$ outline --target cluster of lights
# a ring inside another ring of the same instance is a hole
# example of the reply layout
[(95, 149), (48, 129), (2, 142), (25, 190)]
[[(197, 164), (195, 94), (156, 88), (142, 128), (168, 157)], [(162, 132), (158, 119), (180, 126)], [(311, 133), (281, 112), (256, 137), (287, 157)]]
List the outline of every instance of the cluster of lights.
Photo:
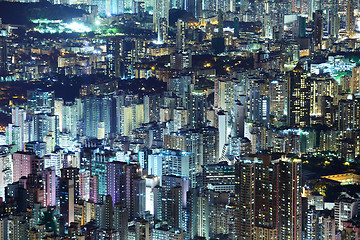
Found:
[(34, 28), (36, 29), (35, 30), (40, 32), (41, 33), (60, 33), (64, 32), (68, 33), (75, 32), (82, 33), (91, 31), (91, 29), (83, 23), (74, 21), (70, 23), (65, 23), (61, 20), (57, 20), (39, 19), (32, 20), (32, 22), (38, 24), (38, 26)]
[(77, 22), (73, 22), (69, 24), (64, 25), (67, 26), (65, 27), (75, 32), (90, 32), (91, 30), (90, 28), (86, 26), (82, 23)]

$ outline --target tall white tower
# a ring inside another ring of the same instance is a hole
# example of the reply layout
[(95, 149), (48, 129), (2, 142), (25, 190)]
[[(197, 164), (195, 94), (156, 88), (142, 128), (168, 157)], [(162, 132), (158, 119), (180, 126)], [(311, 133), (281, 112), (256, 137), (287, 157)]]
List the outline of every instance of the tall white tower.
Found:
[(163, 42), (167, 40), (168, 29), (169, 25), (169, 19), (170, 1), (168, 0), (155, 0), (155, 2), (153, 12), (153, 22), (155, 26), (155, 30), (158, 34), (158, 42)]

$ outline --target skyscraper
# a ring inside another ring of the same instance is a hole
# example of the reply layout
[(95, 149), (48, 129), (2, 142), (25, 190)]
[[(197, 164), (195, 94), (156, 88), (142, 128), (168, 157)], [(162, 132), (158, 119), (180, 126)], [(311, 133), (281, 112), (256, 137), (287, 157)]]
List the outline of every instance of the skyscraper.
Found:
[[(235, 190), (236, 198), (237, 196), (238, 207), (235, 218), (235, 239), (251, 239), (252, 234), (255, 232), (255, 219), (256, 215), (255, 210), (255, 190), (256, 192), (255, 182), (257, 178), (256, 172), (258, 164), (262, 164), (262, 161), (257, 159), (247, 160), (241, 160), (236, 163), (236, 170), (237, 174)], [(268, 193), (266, 197), (271, 197)]]
[(12, 109), (12, 115), (11, 113), (12, 118), (12, 122), (13, 124), (22, 128), (23, 128), (24, 123), (26, 119), (26, 110), (18, 107), (16, 107)]
[(112, 133), (114, 133), (116, 129), (116, 125), (115, 102), (112, 97), (105, 96), (101, 97), (93, 96), (91, 97), (86, 97), (84, 100), (84, 135), (91, 138), (96, 138), (99, 136), (98, 131), (104, 131), (103, 135), (107, 136)]
[(302, 128), (310, 126), (310, 84), (308, 83), (308, 79), (307, 72), (303, 69), (298, 66), (289, 74), (288, 83), (288, 109), (287, 107), (288, 113), (287, 112), (288, 122), (289, 127), (295, 127)]
[(286, 107), (287, 109), (287, 82), (283, 81), (273, 80), (275, 81), (270, 82), (269, 92), (270, 102), (270, 114), (274, 116), (276, 121), (281, 120), (281, 118), (287, 114)]
[(172, 69), (182, 70), (193, 67), (192, 66), (192, 56), (191, 51), (185, 51), (181, 52), (176, 52), (170, 55), (170, 64)]
[(195, 129), (200, 127), (204, 127), (206, 124), (206, 92), (199, 90), (195, 90), (190, 93), (190, 101), (188, 106), (190, 118), (189, 116), (189, 123), (191, 127)]
[(155, 212), (154, 217), (158, 220), (165, 222), (170, 228), (179, 229), (185, 229), (185, 226), (183, 224), (185, 221), (184, 216), (184, 209), (186, 206), (186, 193), (189, 188), (189, 181), (182, 177), (178, 176), (171, 175), (163, 176), (162, 187), (158, 186), (159, 187), (154, 188), (154, 206)]
[(105, 200), (105, 229), (112, 229), (113, 227), (113, 215), (114, 217), (113, 210), (113, 203), (111, 195), (106, 195)]
[(253, 158), (239, 159), (236, 163), (236, 179), (235, 192), (237, 200), (237, 207), (235, 213), (235, 239), (252, 239), (253, 236), (258, 237), (263, 236), (265, 232), (270, 236), (273, 236), (266, 239), (275, 239), (302, 240), (301, 203), (301, 165), (300, 160), (283, 158), (272, 161), (268, 157), (263, 159)]
[(250, 121), (260, 123), (267, 125), (269, 122), (270, 114), (269, 116), (270, 102), (268, 94), (264, 94), (264, 91), (262, 91), (261, 86), (255, 86), (250, 88), (249, 99), (249, 109), (248, 111), (249, 117), (248, 117)]
[(150, 236), (149, 222), (143, 219), (138, 219), (140, 220), (136, 220), (135, 225), (135, 239), (138, 240), (149, 240), (151, 239)]
[(239, 19), (240, 18), (236, 17), (234, 19), (234, 37), (239, 37), (240, 29)]
[(8, 71), (7, 70), (7, 31), (6, 29), (2, 29), (2, 21), (0, 17), (0, 81), (1, 79), (1, 78), (6, 76)]
[(91, 177), (90, 175), (89, 199), (90, 202), (97, 203), (99, 202), (99, 176), (97, 175), (92, 175)]
[(215, 54), (219, 54), (225, 51), (225, 44), (223, 30), (223, 23), (224, 19), (223, 12), (220, 10), (218, 13), (218, 32), (215, 37), (214, 35), (212, 38), (212, 45), (213, 53)]
[(226, 152), (226, 145), (228, 142), (228, 113), (223, 111), (219, 111), (217, 114), (218, 122), (219, 140), (218, 146), (218, 150), (219, 158), (221, 158), (225, 156)]
[(155, 32), (157, 32), (158, 37), (157, 42), (162, 42), (167, 41), (168, 30), (169, 24), (169, 19), (170, 1), (166, 0), (155, 0), (155, 2), (153, 10), (153, 22), (155, 25)]
[(313, 33), (313, 44), (315, 49), (321, 49), (322, 40), (323, 36), (323, 14), (322, 10), (317, 10), (314, 12)]
[(277, 175), (276, 184), (272, 186), (276, 189), (277, 197), (276, 210), (280, 212), (277, 213), (277, 229), (280, 239), (294, 240), (294, 239), (298, 240), (302, 239), (302, 202), (301, 198), (302, 184), (302, 165), (300, 159), (292, 159), (281, 157), (283, 158), (272, 161), (273, 164)]
[(120, 78), (121, 67), (120, 48), (120, 38), (116, 37), (112, 38), (107, 39), (107, 48), (106, 46), (107, 52), (107, 59), (106, 72), (109, 77), (113, 77)]
[(105, 152), (106, 153), (93, 153), (92, 159), (91, 170), (92, 175), (95, 175), (97, 179), (94, 179), (94, 186), (98, 185), (98, 194), (101, 195), (106, 195), (108, 194), (107, 189), (107, 183), (108, 185), (107, 178), (107, 164), (109, 161), (111, 155), (110, 154)]
[(347, 12), (346, 17), (347, 15), (346, 30), (348, 35), (351, 36), (354, 34), (355, 28), (354, 8), (354, 1), (352, 0), (348, 0), (347, 3)]
[(196, 18), (199, 18), (203, 10), (203, 1), (199, 0), (186, 0), (185, 2), (184, 0), (185, 6), (185, 10), (187, 10), (190, 14)]
[(273, 2), (269, 0), (268, 0), (264, 2), (265, 6), (265, 11), (263, 19), (263, 37), (265, 37), (267, 39), (273, 39), (273, 25), (275, 18), (274, 20), (273, 13)]
[(32, 173), (33, 169), (34, 161), (35, 163), (36, 155), (33, 153), (21, 152), (17, 152), (13, 154), (13, 182), (17, 181), (22, 177)]
[(62, 168), (61, 171), (61, 178), (59, 184), (59, 189), (60, 213), (66, 225), (68, 226), (75, 221), (75, 216), (74, 212), (75, 208), (75, 204), (78, 203), (79, 191), (79, 168)]
[(125, 79), (130, 78), (134, 78), (134, 65), (137, 59), (137, 53), (136, 49), (137, 41), (130, 38), (122, 38), (117, 36), (107, 39), (107, 57), (106, 74), (110, 77), (123, 78)]
[(120, 204), (114, 204), (114, 212), (113, 225), (115, 230), (119, 232), (120, 238), (121, 239), (127, 239), (128, 237), (128, 213), (126, 207), (125, 207)]
[(5, 190), (6, 186), (12, 183), (13, 183), (13, 163), (12, 156), (9, 152), (5, 152), (5, 150), (0, 156), (0, 165), (1, 169), (3, 169), (0, 173), (0, 198), (1, 196), (4, 200), (5, 198)]
[(231, 136), (234, 137), (239, 137), (243, 138), (244, 137), (245, 117), (245, 108), (241, 101), (237, 101), (235, 102), (234, 111), (234, 118), (233, 123)]
[(59, 129), (61, 133), (63, 130), (63, 114), (64, 114), (63, 110), (64, 100), (62, 98), (58, 98), (54, 100), (54, 115), (58, 115), (59, 117)]
[(186, 38), (185, 33), (187, 27), (187, 23), (184, 21), (185, 20), (179, 19), (176, 24), (177, 25), (176, 42), (176, 46), (177, 50), (183, 51), (185, 50), (185, 46), (186, 42), (185, 43)]
[(214, 106), (216, 110), (222, 110), (230, 112), (233, 106), (234, 96), (234, 83), (232, 80), (225, 78), (216, 78), (214, 82)]
[(185, 152), (177, 150), (166, 150), (156, 154), (149, 155), (149, 164), (148, 175), (152, 175), (160, 177), (162, 182), (162, 176), (167, 175), (172, 175), (176, 176), (187, 177), (191, 182), (191, 186), (194, 187), (196, 186), (196, 179), (195, 170), (196, 172), (195, 163), (195, 157), (193, 153)]
[(134, 70), (135, 64), (137, 60), (137, 55), (136, 46), (137, 42), (132, 39), (124, 39), (121, 43), (120, 50), (122, 51), (120, 52), (122, 59), (122, 72), (121, 77), (125, 79), (134, 78)]
[(165, 135), (164, 138), (164, 143), (166, 148), (168, 149), (181, 150), (181, 151), (193, 153), (195, 157), (196, 167), (198, 169), (200, 169), (203, 164), (203, 148), (204, 146), (203, 135), (197, 131), (193, 130), (189, 130), (187, 131), (175, 132), (170, 135)]
[(339, 113), (338, 120), (338, 128), (341, 132), (342, 131), (352, 130), (356, 128), (356, 119), (355, 115), (357, 112), (355, 106), (356, 108), (356, 106), (353, 95), (349, 95), (348, 98), (343, 100), (339, 101), (338, 106), (338, 115)]
[[(59, 115), (59, 127), (62, 132), (67, 133), (72, 137), (70, 138), (75, 138), (77, 135), (77, 124), (80, 119), (80, 115), (77, 110), (77, 106), (75, 104), (71, 103), (65, 103), (62, 107), (63, 112), (62, 113), (60, 117)], [(62, 123), (62, 128), (60, 125), (60, 120)]]
[(103, 1), (105, 2), (105, 8), (109, 9), (109, 7), (106, 7), (107, 4), (108, 6), (110, 2), (110, 11), (112, 15), (114, 15), (123, 14), (124, 12), (125, 3), (124, 5), (125, 0), (112, 0), (108, 1)]
[(132, 190), (133, 194), (132, 193), (133, 203), (133, 217), (140, 217), (144, 215), (146, 206), (146, 180), (142, 178), (136, 176), (136, 174), (134, 174), (136, 178), (133, 179), (133, 186)]
[(197, 235), (200, 237), (204, 237), (205, 239), (209, 239), (209, 227), (210, 223), (209, 214), (209, 196), (205, 193), (200, 193), (200, 196), (198, 196), (197, 201), (197, 227)]
[(209, 164), (203, 167), (203, 181), (204, 187), (206, 187), (217, 192), (229, 192), (234, 193), (235, 191), (235, 167), (234, 165), (230, 165), (225, 161), (223, 161), (216, 164)]
[(306, 18), (301, 16), (298, 16), (297, 19), (297, 37), (299, 38), (303, 38), (305, 37), (306, 29)]
[[(139, 205), (140, 201), (141, 203), (143, 199), (144, 182), (142, 182), (137, 173), (138, 168), (137, 165), (133, 164), (128, 164), (126, 165), (125, 166), (125, 192), (126, 206), (128, 213), (128, 219), (130, 220), (134, 219), (135, 215), (135, 210), (136, 210), (142, 209)], [(137, 204), (135, 204), (135, 201), (138, 201)], [(135, 209), (135, 205), (136, 205), (136, 209)]]
[(126, 181), (125, 183), (126, 175), (126, 171), (125, 167), (127, 163), (123, 162), (113, 161), (115, 162), (111, 162), (107, 163), (107, 192), (112, 198), (113, 203), (115, 204), (119, 204), (125, 206), (126, 192)]
[(15, 150), (23, 151), (24, 149), (24, 144), (21, 138), (22, 138), (21, 130), (23, 130), (18, 126), (13, 125), (15, 124), (8, 124), (8, 125), (6, 128), (6, 144), (8, 145), (12, 145), (17, 149)]
[(329, 33), (331, 37), (337, 38), (339, 34), (340, 22), (340, 20), (338, 12), (338, 0), (331, 0), (330, 3), (330, 5), (328, 9), (328, 33)]
[(218, 159), (218, 154), (219, 135), (218, 130), (217, 128), (208, 126), (209, 127), (205, 127), (200, 130), (203, 136), (203, 163), (204, 165), (217, 163)]
[(116, 120), (118, 123), (119, 128), (118, 131), (121, 135), (125, 136), (129, 136), (132, 130), (136, 129), (137, 128), (143, 123), (144, 115), (144, 105), (142, 104), (129, 104), (131, 105), (127, 105), (121, 106)]
[(53, 114), (54, 112), (55, 95), (55, 91), (47, 91), (37, 88), (38, 89), (31, 90), (27, 90), (27, 98), (28, 110), (33, 112), (35, 114)]
[[(47, 114), (43, 113), (45, 114), (37, 114), (29, 115), (31, 125), (30, 126), (30, 141), (37, 141), (42, 142), (42, 141), (46, 142), (47, 146), (48, 147), (52, 146), (54, 147), (59, 144), (59, 137), (58, 116), (56, 115), (51, 115)], [(53, 148), (50, 150), (52, 151), (55, 149)], [(51, 141), (46, 141), (49, 140)]]
[(47, 206), (55, 206), (56, 204), (56, 178), (55, 167), (51, 167), (44, 169), (42, 172), (42, 176), (44, 184), (44, 205)]
[(174, 109), (174, 130), (175, 132), (179, 130), (188, 124), (188, 110), (182, 107), (177, 107), (179, 108)]
[(162, 214), (161, 212), (162, 220), (163, 221), (165, 221), (171, 227), (175, 229), (180, 229), (184, 226), (182, 226), (183, 216), (183, 208), (182, 204), (183, 190), (181, 186), (174, 186), (168, 185), (164, 182), (165, 186), (161, 188), (162, 193), (162, 197), (166, 199), (165, 201), (161, 201), (161, 206)]

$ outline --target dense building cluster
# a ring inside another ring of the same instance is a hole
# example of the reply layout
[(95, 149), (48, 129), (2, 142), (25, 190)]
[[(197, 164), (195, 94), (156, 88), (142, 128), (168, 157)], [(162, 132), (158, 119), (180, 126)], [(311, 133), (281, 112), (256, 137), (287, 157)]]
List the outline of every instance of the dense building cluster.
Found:
[[(269, 240), (333, 240), (360, 239), (360, 82), (359, 0), (264, 0), (260, 1), (238, 0), (160, 0), (150, 1), (120, 0), (56, 1), (49, 3), (24, 2), (0, 4), (0, 8), (18, 4), (29, 9), (29, 21), (19, 25), (6, 15), (0, 25), (0, 239), (55, 239), (186, 240), (204, 239)], [(37, 20), (32, 16), (47, 16), (46, 10), (65, 6), (83, 14), (70, 20), (57, 15)]]

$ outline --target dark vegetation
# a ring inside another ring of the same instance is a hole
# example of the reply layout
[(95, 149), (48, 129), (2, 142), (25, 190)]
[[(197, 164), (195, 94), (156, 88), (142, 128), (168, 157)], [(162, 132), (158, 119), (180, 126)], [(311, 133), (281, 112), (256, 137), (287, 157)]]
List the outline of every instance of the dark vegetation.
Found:
[(31, 24), (30, 20), (39, 18), (46, 19), (70, 21), (72, 18), (81, 17), (85, 12), (85, 11), (66, 6), (60, 5), (54, 5), (46, 1), (35, 3), (30, 3), (8, 2), (0, 2), (0, 18), (2, 18), (2, 22), (5, 24), (26, 25)]

